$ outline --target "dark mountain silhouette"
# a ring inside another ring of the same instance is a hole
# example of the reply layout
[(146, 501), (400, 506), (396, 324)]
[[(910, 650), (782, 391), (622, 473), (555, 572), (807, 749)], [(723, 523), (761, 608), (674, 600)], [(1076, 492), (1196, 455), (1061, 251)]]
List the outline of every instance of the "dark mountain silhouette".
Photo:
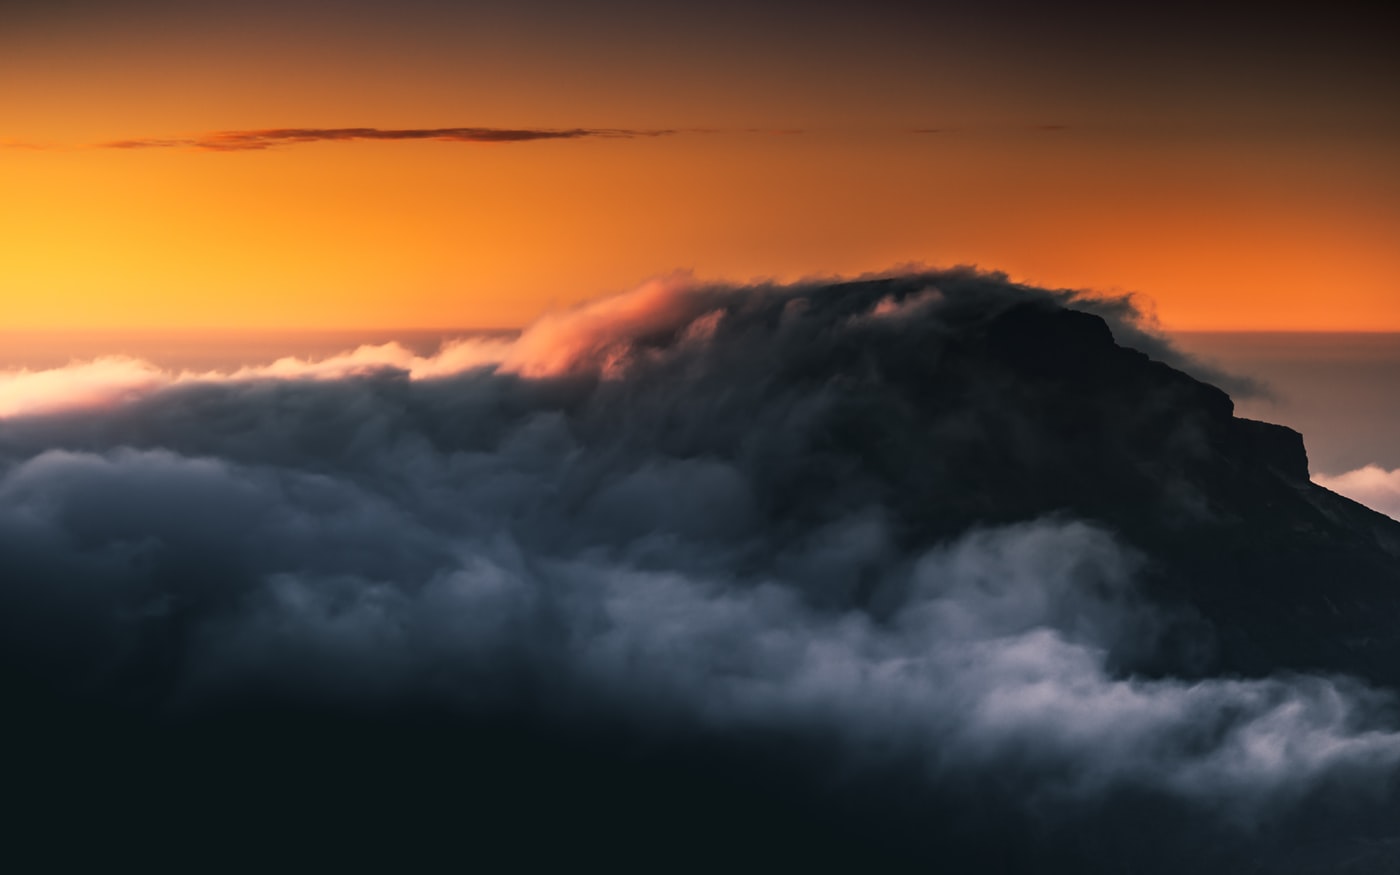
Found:
[(955, 330), (913, 350), (873, 346), (841, 352), (816, 366), (812, 379), (850, 382), (849, 420), (836, 422), (832, 442), (883, 485), (885, 500), (900, 510), (911, 538), (936, 541), (968, 528), (1058, 513), (1099, 521), (1150, 556), (1149, 585), (1154, 598), (1198, 613), (1208, 626), (1215, 650), (1170, 664), (1172, 672), (1225, 671), (1253, 674), (1289, 669), (1346, 672), (1391, 685), (1400, 680), (1400, 523), (1311, 482), (1303, 436), (1287, 427), (1235, 417), (1227, 393), (1116, 341), (1105, 319), (1049, 301), (1031, 301), (954, 318)]

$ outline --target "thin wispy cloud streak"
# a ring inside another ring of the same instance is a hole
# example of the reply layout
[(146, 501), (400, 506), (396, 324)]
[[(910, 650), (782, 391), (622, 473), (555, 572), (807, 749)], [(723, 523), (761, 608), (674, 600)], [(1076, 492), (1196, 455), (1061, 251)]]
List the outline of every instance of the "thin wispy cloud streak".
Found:
[(124, 139), (102, 143), (99, 148), (132, 150), (145, 149), (186, 148), (223, 152), (258, 151), (287, 146), (324, 142), (347, 142), (426, 141), (483, 144), (490, 144), (591, 139), (626, 139), (663, 137), (679, 133), (677, 129), (448, 127), (442, 128), (394, 129), (369, 127), (346, 128), (285, 128), (217, 131), (186, 137)]
[[(724, 128), (701, 126), (658, 128), (505, 128), (474, 126), (430, 128), (382, 128), (372, 127), (318, 128), (314, 127), (222, 130), (184, 136), (133, 137), (80, 146), (10, 140), (0, 142), (0, 148), (39, 151), (64, 151), (89, 148), (123, 150), (190, 149), (213, 152), (263, 151), (282, 147), (327, 142), (410, 142), (419, 141), (476, 144), (504, 144), (549, 141), (654, 139), (684, 135), (729, 134), (786, 137), (815, 133), (812, 129), (787, 127), (758, 127)], [(1059, 133), (1081, 129), (1058, 123), (1035, 123), (1020, 125), (925, 125), (899, 129), (867, 129), (864, 133), (890, 136), (983, 135), (1009, 136)], [(1101, 134), (1107, 130), (1100, 125), (1094, 131)]]
[[(550, 141), (656, 139), (682, 135), (727, 134), (789, 137), (813, 133), (806, 128), (776, 127), (719, 128), (698, 126), (648, 129), (634, 128), (502, 128), (474, 126), (469, 127), (415, 128), (400, 129), (369, 127), (330, 128), (279, 128), (215, 131), (186, 136), (136, 137), (106, 141), (86, 146), (63, 145), (12, 140), (0, 142), (0, 148), (36, 151), (68, 151), (76, 149), (133, 150), (189, 149), (213, 152), (239, 152), (262, 151), (289, 146), (329, 142), (439, 142), (473, 144), (506, 144)], [(1004, 134), (1057, 132), (1070, 129), (1064, 124), (1036, 124), (1017, 127), (922, 126), (885, 134), (968, 134), (983, 133)]]

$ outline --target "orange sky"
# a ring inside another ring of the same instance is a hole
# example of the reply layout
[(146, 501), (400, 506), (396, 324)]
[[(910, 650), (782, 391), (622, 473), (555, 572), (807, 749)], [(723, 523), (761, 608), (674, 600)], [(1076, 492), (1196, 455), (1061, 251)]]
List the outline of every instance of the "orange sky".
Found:
[[(604, 4), (614, 17), (586, 18), (546, 2), (470, 14), (419, 0), (390, 17), (372, 3), (179, 7), (152, 1), (123, 16), (78, 1), (57, 5), (66, 15), (10, 12), (0, 31), (0, 162), (0, 328), (392, 328), (520, 325), (550, 306), (598, 296), (680, 268), (716, 280), (863, 273), (903, 263), (976, 263), (1033, 283), (1143, 292), (1167, 329), (1400, 330), (1400, 131), (1392, 63), (1366, 48), (1307, 61), (1283, 35), (1268, 47), (1169, 39), (1117, 46), (1101, 34), (1082, 52), (977, 19), (904, 21), (821, 6), (800, 20), (724, 7), (712, 17), (639, 17), (637, 4)], [(303, 143), (235, 153), (184, 147), (119, 150), (92, 147), (115, 140), (189, 137), (214, 130), (345, 127), (693, 128), (670, 136), (484, 144), (416, 141)]]

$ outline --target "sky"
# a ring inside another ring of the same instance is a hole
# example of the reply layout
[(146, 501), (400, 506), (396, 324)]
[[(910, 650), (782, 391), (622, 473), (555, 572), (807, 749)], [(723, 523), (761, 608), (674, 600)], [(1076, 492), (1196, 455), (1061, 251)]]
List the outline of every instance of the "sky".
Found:
[(1400, 69), (1393, 26), (1375, 14), (1334, 4), (1301, 16), (1273, 8), (1183, 6), (1137, 11), (1090, 4), (812, 3), (640, 3), (252, 2), (3, 3), (0, 20), (0, 328), (16, 330), (322, 329), (391, 331), (522, 327), (543, 313), (684, 270), (708, 281), (864, 274), (907, 264), (972, 264), (1038, 285), (1136, 293), (1167, 330), (1400, 331)]
[[(1253, 393), (1234, 392), (1237, 415), (1286, 425), (1304, 434), (1313, 473), (1334, 476), (1373, 465), (1395, 470), (1396, 494), (1400, 497), (1400, 411), (1395, 403), (1396, 386), (1400, 384), (1400, 334), (1324, 334), (1207, 332), (1176, 334), (1172, 338), (1180, 349), (1229, 373), (1252, 378), (1260, 389)], [(1400, 499), (1382, 502), (1393, 515), (1400, 515)]]

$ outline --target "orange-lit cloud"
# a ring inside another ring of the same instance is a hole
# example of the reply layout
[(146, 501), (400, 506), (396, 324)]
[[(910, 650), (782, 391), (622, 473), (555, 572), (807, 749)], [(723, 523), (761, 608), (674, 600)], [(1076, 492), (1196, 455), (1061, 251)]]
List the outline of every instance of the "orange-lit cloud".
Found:
[(569, 311), (547, 314), (530, 326), (510, 348), (502, 363), (505, 370), (535, 377), (565, 372), (581, 361), (591, 360), (605, 365), (620, 356), (633, 338), (651, 331), (656, 331), (700, 315), (704, 308), (704, 299), (687, 293), (692, 284), (689, 277), (679, 274), (669, 278), (652, 281), (629, 293), (599, 300)]
[(0, 371), (0, 419), (17, 416), (40, 415), (78, 409), (95, 409), (113, 406), (145, 395), (169, 384), (170, 380), (164, 372), (148, 363), (128, 357), (105, 357), (93, 361), (75, 363), (64, 368), (34, 371)]
[[(0, 370), (0, 419), (117, 406), (177, 384), (247, 382), (261, 380), (336, 380), (388, 370), (400, 372), (412, 380), (437, 379), (484, 367), (530, 379), (589, 373), (605, 380), (625, 378), (630, 368), (650, 355), (658, 338), (667, 338), (675, 348), (693, 352), (709, 345), (735, 301), (750, 296), (794, 296), (795, 307), (783, 312), (796, 318), (809, 301), (799, 294), (813, 284), (742, 286), (702, 283), (684, 272), (649, 281), (628, 292), (547, 313), (515, 335), (471, 335), (448, 339), (431, 355), (421, 355), (396, 342), (369, 344), (321, 358), (283, 357), (272, 362), (222, 370), (176, 370), (161, 368), (134, 356), (107, 356), (55, 368)], [(1014, 286), (1003, 276), (962, 269), (940, 273), (887, 274), (884, 279), (916, 284), (918, 290), (897, 298), (890, 293), (845, 316), (844, 326), (905, 323), (929, 318), (947, 299), (940, 286), (945, 281), (968, 285), (959, 292), (961, 301), (980, 294), (988, 306), (1019, 296), (1078, 302), (1140, 340), (1148, 337), (1137, 329), (1142, 317), (1127, 299), (1091, 298)], [(1154, 351), (1170, 359), (1172, 352), (1154, 347)]]
[(403, 371), (410, 379), (435, 379), (487, 366), (528, 377), (546, 377), (590, 367), (607, 377), (618, 373), (615, 364), (626, 356), (636, 338), (647, 333), (697, 322), (696, 338), (713, 328), (714, 319), (704, 322), (712, 298), (698, 289), (690, 277), (679, 274), (644, 284), (636, 290), (563, 311), (547, 314), (514, 338), (475, 336), (450, 339), (433, 355), (419, 355), (397, 343), (362, 345), (353, 350), (319, 359), (285, 357), (264, 365), (247, 366), (227, 371), (171, 371), (132, 356), (107, 356), (49, 369), (0, 370), (0, 419), (117, 406), (176, 384), (198, 382), (244, 382), (267, 379), (292, 380), (333, 380), (385, 370)]
[(176, 384), (244, 382), (267, 379), (296, 380), (334, 380), (386, 370), (402, 371), (413, 379), (427, 379), (460, 373), (482, 366), (499, 364), (512, 350), (511, 342), (487, 338), (463, 338), (449, 342), (433, 356), (419, 356), (397, 343), (367, 345), (323, 359), (284, 358), (265, 365), (243, 367), (230, 371), (170, 371), (131, 356), (106, 356), (53, 369), (0, 371), (0, 419), (51, 414), (78, 410), (105, 409), (134, 401)]

